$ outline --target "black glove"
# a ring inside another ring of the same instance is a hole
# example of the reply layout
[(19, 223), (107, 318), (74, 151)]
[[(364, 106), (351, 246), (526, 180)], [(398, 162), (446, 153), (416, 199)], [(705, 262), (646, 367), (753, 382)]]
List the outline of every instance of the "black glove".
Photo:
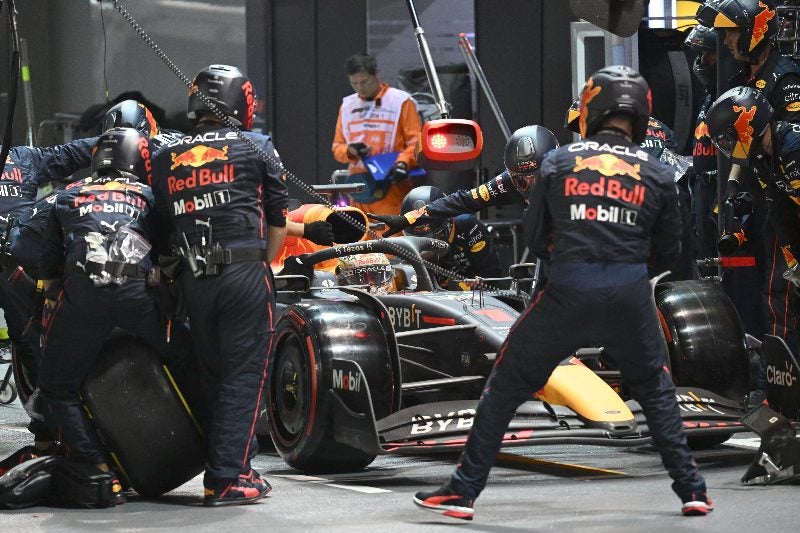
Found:
[(365, 144), (361, 142), (357, 142), (348, 144), (348, 152), (352, 157), (354, 153), (356, 155), (353, 157), (363, 157), (368, 155), (371, 151), (370, 147)]
[(411, 226), (412, 224), (404, 215), (378, 215), (370, 213), (366, 213), (369, 218), (385, 224), (387, 228), (382, 235), (382, 237), (389, 237), (398, 233)]
[(395, 181), (395, 182), (403, 180), (408, 177), (408, 171), (406, 163), (402, 162), (396, 162), (387, 173), (385, 179)]
[(303, 238), (307, 239), (316, 244), (330, 246), (334, 244), (334, 234), (332, 225), (325, 221), (316, 221), (309, 223), (305, 223), (304, 226)]

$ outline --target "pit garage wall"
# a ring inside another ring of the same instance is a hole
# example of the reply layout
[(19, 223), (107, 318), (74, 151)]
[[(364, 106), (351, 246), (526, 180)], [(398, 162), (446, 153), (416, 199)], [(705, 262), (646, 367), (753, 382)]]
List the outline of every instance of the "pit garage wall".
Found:
[[(341, 98), (352, 91), (343, 72), (343, 60), (354, 52), (367, 50), (366, 0), (265, 0), (263, 12), (270, 69), (269, 126), (275, 134), (276, 144), (287, 166), (309, 182), (325, 183), (334, 169), (342, 167), (331, 158), (330, 147)], [(563, 143), (571, 138), (562, 127), (566, 110), (571, 102), (569, 22), (572, 16), (565, 3), (541, 0), (503, 0), (499, 10), (497, 0), (475, 0), (476, 52), (512, 130), (527, 124), (543, 124), (552, 130)], [(482, 165), (490, 175), (502, 168), (502, 153), (505, 141), (486, 100), (481, 96), (477, 117), (484, 129), (486, 148)], [(427, 33), (435, 31), (422, 25)]]

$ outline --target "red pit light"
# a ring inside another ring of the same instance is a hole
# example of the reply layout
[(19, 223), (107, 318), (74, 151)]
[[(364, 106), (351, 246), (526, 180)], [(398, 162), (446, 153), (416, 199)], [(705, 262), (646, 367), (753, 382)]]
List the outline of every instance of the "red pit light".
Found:
[(483, 144), (482, 132), (478, 124), (474, 121), (461, 119), (441, 119), (427, 122), (423, 127), (420, 144), (419, 163), (423, 168), (434, 169), (463, 169), (470, 168), (475, 163), (481, 152)]
[(431, 137), (430, 142), (431, 146), (436, 149), (444, 149), (447, 145), (447, 137), (442, 134), (436, 134)]

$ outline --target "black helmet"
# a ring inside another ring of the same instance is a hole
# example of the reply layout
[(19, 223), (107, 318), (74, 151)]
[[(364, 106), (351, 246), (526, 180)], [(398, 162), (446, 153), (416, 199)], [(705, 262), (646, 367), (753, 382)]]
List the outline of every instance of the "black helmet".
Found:
[(774, 114), (773, 108), (761, 92), (754, 88), (741, 86), (730, 89), (721, 95), (712, 105), (707, 112), (705, 120), (712, 141), (717, 148), (734, 162), (747, 167), (751, 157), (761, 152), (761, 140)]
[(777, 37), (779, 30), (779, 22), (774, 0), (707, 0), (697, 9), (696, 18), (703, 26), (721, 29), (732, 28), (739, 28), (741, 32), (736, 45), (738, 53), (755, 61), (765, 46)]
[(214, 104), (218, 111), (232, 120), (234, 124), (246, 130), (251, 128), (256, 106), (256, 95), (251, 81), (237, 67), (225, 65), (210, 65), (195, 76), (190, 90), (187, 117), (193, 121), (197, 120), (197, 113), (206, 111), (214, 113), (207, 101)]
[(712, 53), (716, 54), (717, 46), (717, 33), (715, 29), (703, 26), (698, 23), (688, 34), (683, 44), (697, 54), (693, 64), (693, 71), (696, 76), (709, 91), (716, 91), (716, 60), (712, 63), (703, 60), (708, 57), (708, 53)]
[(158, 126), (150, 110), (143, 104), (135, 100), (129, 99), (121, 102), (113, 106), (106, 112), (102, 125), (102, 131), (106, 131), (115, 127), (128, 127), (133, 128), (151, 138), (156, 136), (159, 132)]
[(98, 176), (110, 173), (110, 171), (117, 171), (129, 178), (151, 184), (152, 178), (151, 153), (152, 155), (151, 141), (147, 136), (132, 128), (121, 128), (117, 127), (104, 132), (99, 138), (93, 149), (91, 171)]
[[(413, 189), (407, 193), (401, 205), (400, 212), (404, 214), (413, 211), (421, 209), (436, 200), (445, 196), (443, 192), (438, 188), (433, 186), (421, 186)], [(445, 239), (450, 228), (449, 220), (427, 219), (422, 223), (418, 224), (403, 231), (407, 235)]]
[(580, 98), (576, 98), (572, 103), (568, 109), (565, 118), (564, 128), (574, 133), (580, 134), (579, 124), (580, 110)]
[(520, 193), (525, 193), (539, 172), (542, 160), (547, 153), (559, 146), (554, 134), (548, 129), (542, 126), (532, 125), (517, 129), (507, 141), (504, 154), (504, 163), (515, 186)]
[(583, 89), (580, 102), (579, 126), (581, 136), (585, 138), (597, 132), (601, 127), (606, 118), (612, 115), (621, 114), (629, 116), (633, 120), (632, 140), (639, 145), (645, 138), (649, 116), (651, 111), (651, 92), (645, 79), (637, 71), (627, 66), (615, 65), (602, 68), (590, 76)]

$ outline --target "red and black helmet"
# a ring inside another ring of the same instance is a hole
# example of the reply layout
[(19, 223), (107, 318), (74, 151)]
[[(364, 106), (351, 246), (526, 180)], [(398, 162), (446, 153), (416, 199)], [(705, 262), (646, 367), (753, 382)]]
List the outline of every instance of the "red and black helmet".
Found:
[(550, 151), (559, 147), (558, 142), (554, 134), (547, 128), (537, 125), (530, 125), (515, 130), (507, 142), (504, 154), (504, 163), (514, 185), (520, 193), (525, 194), (539, 172), (543, 158)]
[(187, 115), (190, 120), (196, 121), (200, 112), (209, 112), (214, 113), (211, 104), (215, 107), (217, 112), (229, 118), (236, 125), (246, 130), (252, 127), (256, 104), (256, 95), (252, 82), (237, 67), (217, 64), (209, 66), (201, 71), (195, 76), (190, 90)]
[(750, 166), (751, 157), (760, 153), (761, 149), (761, 141), (772, 119), (774, 111), (771, 105), (759, 90), (749, 87), (740, 86), (731, 89), (722, 94), (712, 105), (707, 112), (705, 120), (709, 131), (710, 138), (719, 151), (731, 159), (735, 163), (745, 166)]
[(150, 139), (142, 133), (132, 128), (114, 127), (101, 134), (93, 149), (91, 169), (94, 175), (101, 176), (117, 171), (127, 177), (150, 184), (152, 180), (152, 166), (151, 162), (152, 148)]
[(118, 103), (112, 107), (106, 112), (102, 125), (102, 131), (106, 131), (115, 127), (128, 127), (133, 128), (151, 138), (155, 136), (160, 132), (157, 123), (149, 109), (143, 104), (135, 100), (129, 99)]
[(645, 79), (635, 70), (630, 67), (621, 65), (615, 65), (602, 68), (590, 76), (581, 93), (578, 122), (581, 136), (585, 138), (598, 132), (607, 117), (614, 115), (625, 115), (631, 118), (633, 125), (632, 136), (633, 142), (640, 144), (644, 140), (652, 105), (650, 88)]
[(736, 43), (737, 50), (741, 56), (756, 59), (765, 46), (776, 38), (780, 30), (779, 17), (773, 0), (706, 0), (698, 9), (695, 18), (704, 26), (719, 29), (740, 29), (740, 35)]

